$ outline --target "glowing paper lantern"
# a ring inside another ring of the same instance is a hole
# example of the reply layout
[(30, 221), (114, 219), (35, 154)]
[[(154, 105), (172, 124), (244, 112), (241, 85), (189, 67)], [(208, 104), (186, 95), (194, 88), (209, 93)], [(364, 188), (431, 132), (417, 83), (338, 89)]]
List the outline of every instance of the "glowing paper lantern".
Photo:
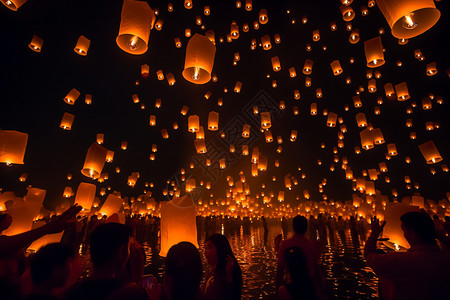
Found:
[(195, 204), (189, 196), (186, 195), (181, 198), (177, 197), (170, 201), (161, 205), (161, 250), (159, 255), (165, 257), (170, 247), (184, 241), (190, 242), (198, 247), (197, 239), (196, 216)]
[(366, 129), (360, 132), (361, 145), (363, 149), (368, 150), (373, 148), (374, 147), (373, 140), (372, 131), (368, 130), (370, 129)]
[(331, 111), (328, 115), (327, 122), (327, 126), (330, 127), (334, 127), (336, 126), (337, 118), (338, 115), (332, 112)]
[(397, 154), (397, 152), (396, 145), (392, 143), (391, 144), (387, 144), (388, 155), (389, 154), (391, 156), (396, 156)]
[(15, 164), (23, 164), (23, 159), (25, 154), (28, 137), (28, 134), (16, 131), (4, 130), (0, 130), (0, 162), (5, 163), (8, 165)]
[(274, 56), (276, 57), (272, 57), (271, 60), (273, 71), (277, 72), (281, 70), (281, 66), (280, 61), (278, 57), (279, 56)]
[(68, 104), (73, 105), (80, 95), (80, 92), (74, 88), (64, 97), (64, 101)]
[(192, 115), (188, 117), (188, 131), (191, 132), (195, 133), (196, 132), (199, 130), (199, 116), (197, 115)]
[(261, 112), (260, 117), (261, 115), (261, 128), (264, 129), (269, 129), (271, 126), (271, 116), (270, 112)]
[(382, 133), (380, 129), (378, 128), (377, 128), (372, 131), (373, 140), (375, 144), (383, 144), (385, 141)]
[(2, 4), (3, 4), (10, 9), (14, 11), (17, 11), (19, 7), (23, 5), (28, 0), (1, 0)]
[(261, 9), (259, 12), (259, 22), (262, 24), (266, 24), (268, 21), (267, 10), (265, 9)]
[(78, 187), (77, 192), (75, 198), (75, 203), (83, 207), (83, 212), (89, 212), (91, 209), (93, 202), (95, 198), (96, 188), (97, 187), (93, 184), (82, 182), (81, 182)]
[(385, 62), (384, 58), (382, 41), (380, 36), (373, 38), (364, 42), (364, 47), (367, 64), (368, 67), (373, 68), (378, 67), (384, 64)]
[(32, 39), (29, 45), (28, 45), (30, 49), (36, 52), (41, 52), (42, 46), (43, 44), (43, 40), (39, 37), (37, 35), (33, 35)]
[(425, 143), (418, 146), (422, 154), (427, 162), (427, 164), (433, 164), (442, 161), (442, 158), (438, 150), (434, 144), (433, 141), (429, 141)]
[(149, 66), (146, 64), (142, 65), (141, 66), (141, 76), (144, 78), (148, 78), (149, 76)]
[(432, 76), (436, 75), (438, 71), (437, 72), (436, 63), (434, 62), (427, 64), (427, 68), (426, 73), (427, 76)]
[(207, 152), (205, 141), (204, 139), (196, 139), (194, 142), (195, 147), (198, 154), (203, 154)]
[(250, 125), (246, 124), (243, 125), (242, 137), (247, 138), (250, 136)]
[(87, 152), (83, 168), (80, 172), (85, 176), (95, 179), (99, 178), (106, 160), (107, 150), (98, 144), (94, 142), (89, 148)]
[(65, 112), (63, 115), (63, 117), (60, 124), (60, 128), (64, 129), (65, 130), (71, 130), (71, 125), (72, 127), (73, 121), (75, 116), (72, 114)]
[(359, 128), (360, 127), (366, 127), (367, 125), (367, 123), (366, 118), (364, 113), (359, 113), (356, 116), (356, 120)]
[(212, 111), (209, 113), (208, 120), (208, 129), (212, 131), (217, 131), (218, 129), (219, 117), (219, 113), (215, 112), (216, 111)]
[(312, 73), (313, 61), (309, 59), (306, 59), (303, 67), (303, 74), (308, 75), (310, 75)]
[(216, 48), (212, 42), (205, 36), (199, 34), (195, 34), (189, 41), (186, 49), (185, 66), (182, 74), (185, 79), (190, 82), (197, 84), (203, 84), (208, 82), (211, 78), (211, 74), (213, 67)]
[(397, 100), (400, 101), (404, 101), (409, 99), (410, 97), (406, 82), (402, 82), (402, 83), (395, 85), (395, 89), (397, 96)]
[(112, 194), (109, 194), (99, 211), (99, 213), (103, 215), (110, 216), (114, 214), (114, 213), (118, 213), (121, 208), (123, 204), (123, 200), (119, 197)]
[(391, 28), (392, 35), (400, 39), (408, 39), (420, 35), (432, 27), (440, 19), (440, 12), (436, 8), (433, 0), (377, 0), (377, 4)]
[(122, 50), (128, 53), (137, 55), (145, 53), (147, 51), (150, 32), (155, 22), (156, 18), (154, 13), (146, 1), (125, 0), (122, 7), (121, 18), (119, 33), (115, 41)]
[(414, 211), (419, 211), (419, 206), (413, 206), (408, 204), (387, 202), (384, 219), (386, 220), (386, 224), (383, 230), (383, 237), (389, 238), (387, 245), (393, 247), (397, 246), (401, 246), (405, 248), (410, 247), (404, 236), (403, 232), (401, 228), (401, 224), (400, 217), (407, 212)]
[(343, 18), (344, 21), (348, 22), (352, 20), (355, 16), (355, 14), (352, 8), (349, 6), (342, 5), (341, 7), (340, 5), (340, 10), (342, 14)]
[(74, 49), (75, 52), (80, 55), (85, 56), (86, 56), (90, 45), (90, 40), (85, 37), (82, 34), (78, 39), (78, 40)]
[(334, 61), (330, 63), (330, 65), (332, 69), (334, 75), (336, 76), (342, 73), (343, 71), (341, 66), (339, 60), (334, 60)]

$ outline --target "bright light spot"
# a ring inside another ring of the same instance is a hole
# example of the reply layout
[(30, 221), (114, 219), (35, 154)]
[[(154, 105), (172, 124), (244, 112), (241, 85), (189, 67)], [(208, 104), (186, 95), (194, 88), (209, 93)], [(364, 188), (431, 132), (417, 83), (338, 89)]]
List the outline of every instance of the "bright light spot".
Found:
[(129, 44), (129, 48), (132, 50), (136, 50), (136, 46), (138, 41), (139, 41), (139, 37), (135, 35), (133, 35), (133, 36), (130, 40)]

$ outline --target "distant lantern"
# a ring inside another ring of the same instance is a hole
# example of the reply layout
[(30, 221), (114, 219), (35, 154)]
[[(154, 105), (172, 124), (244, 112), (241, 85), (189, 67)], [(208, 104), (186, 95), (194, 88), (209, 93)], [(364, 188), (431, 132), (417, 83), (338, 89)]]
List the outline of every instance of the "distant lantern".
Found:
[(91, 105), (92, 103), (92, 95), (90, 94), (86, 94), (85, 97), (85, 102), (87, 105)]
[(377, 0), (377, 4), (391, 28), (392, 35), (397, 38), (408, 39), (420, 35), (432, 27), (439, 19), (441, 14), (436, 8), (433, 0)]
[(359, 128), (360, 127), (366, 127), (368, 125), (366, 119), (365, 114), (363, 113), (359, 113), (356, 116), (356, 120)]
[(187, 106), (183, 106), (181, 112), (179, 112), (183, 115), (186, 115), (189, 110), (189, 107)]
[(172, 86), (176, 83), (176, 81), (173, 74), (172, 73), (168, 73), (167, 75), (166, 73), (166, 78), (168, 82), (169, 85)]
[(382, 133), (380, 129), (378, 128), (377, 128), (372, 131), (373, 140), (375, 144), (383, 144), (385, 141)]
[(306, 87), (310, 87), (312, 83), (311, 82), (311, 78), (310, 77), (306, 77), (305, 80), (305, 85)]
[(265, 139), (266, 143), (270, 143), (273, 142), (273, 136), (270, 130), (266, 130), (268, 131), (265, 131), (264, 136), (265, 134)]
[(226, 163), (225, 159), (219, 159), (219, 165), (220, 169), (225, 169), (226, 167)]
[(297, 138), (297, 134), (298, 134), (297, 130), (291, 130), (290, 140), (291, 142), (295, 142)]
[(260, 113), (261, 121), (261, 128), (264, 129), (269, 129), (271, 126), (271, 116), (270, 112), (262, 112)]
[(86, 56), (90, 45), (90, 40), (85, 37), (82, 34), (78, 39), (78, 40), (74, 49), (75, 52), (80, 55), (85, 56)]
[(310, 108), (310, 114), (313, 115), (317, 115), (317, 103), (311, 103)]
[(273, 47), (272, 46), (269, 35), (265, 35), (261, 37), (261, 41), (263, 48), (263, 50), (269, 50)]
[(331, 21), (330, 23), (330, 27), (331, 31), (336, 31), (337, 30), (337, 26), (335, 21)]
[(332, 112), (331, 111), (328, 115), (327, 121), (326, 125), (329, 127), (334, 127), (336, 126), (337, 118), (338, 115)]
[(404, 101), (409, 99), (410, 97), (406, 82), (402, 82), (402, 83), (395, 85), (395, 89), (397, 96), (397, 100), (400, 101)]
[(188, 131), (195, 133), (196, 132), (199, 130), (199, 116), (197, 115), (192, 115), (188, 117)]
[(234, 39), (238, 39), (240, 35), (239, 32), (239, 27), (236, 22), (237, 21), (233, 21), (231, 24), (230, 29), (230, 36), (232, 40)]
[(142, 78), (148, 78), (149, 76), (149, 66), (146, 64), (142, 65), (141, 66), (141, 74)]
[(321, 88), (317, 88), (319, 89), (316, 89), (316, 98), (322, 98), (323, 96), (323, 94)]
[(433, 164), (439, 162), (443, 160), (438, 150), (434, 144), (433, 141), (429, 141), (425, 143), (418, 146), (428, 165), (429, 164)]
[(303, 67), (303, 74), (308, 75), (310, 75), (312, 73), (313, 61), (309, 59), (306, 59)]
[(250, 125), (248, 124), (244, 124), (243, 126), (242, 137), (247, 138), (250, 136)]
[(121, 144), (121, 150), (126, 150), (128, 145), (127, 142), (128, 141), (122, 141)]
[(19, 176), (19, 181), (21, 182), (25, 182), (27, 180), (28, 174), (26, 173), (22, 173), (20, 177)]
[(357, 108), (362, 107), (362, 103), (360, 97), (357, 95), (352, 97), (354, 103), (354, 107)]
[(93, 184), (88, 183), (82, 182), (78, 186), (75, 198), (75, 203), (79, 205), (83, 208), (82, 212), (84, 213), (90, 211), (94, 200), (95, 198), (96, 188), (97, 187)]
[(108, 150), (107, 152), (106, 159), (106, 163), (107, 161), (109, 163), (113, 161), (114, 155), (114, 151)]
[(243, 32), (248, 32), (249, 31), (249, 27), (248, 23), (244, 23), (243, 26)]
[(294, 90), (294, 99), (299, 100), (301, 96), (300, 93), (300, 91), (298, 90)]
[(366, 56), (367, 66), (371, 68), (379, 67), (385, 63), (383, 51), (383, 47), (382, 43), (381, 38), (380, 36), (373, 38), (364, 42), (365, 56)]
[(204, 139), (196, 139), (194, 142), (196, 150), (198, 154), (202, 154), (207, 152), (205, 141)]
[(291, 78), (293, 78), (297, 76), (296, 71), (294, 67), (290, 67), (292, 68), (289, 68), (289, 73)]
[(162, 19), (158, 19), (155, 24), (154, 27), (155, 25), (155, 29), (159, 31), (162, 30), (162, 25), (163, 27), (164, 21)]
[(261, 9), (259, 12), (259, 22), (262, 24), (266, 24), (268, 22), (268, 18), (267, 11), (266, 9)]
[(156, 126), (156, 116), (154, 115), (150, 115), (150, 119), (149, 124), (151, 126)]
[(161, 81), (162, 80), (164, 79), (164, 75), (162, 70), (158, 70), (156, 73), (157, 77), (157, 79)]
[(164, 139), (168, 139), (169, 137), (169, 135), (167, 129), (163, 129), (161, 130), (161, 134), (163, 138)]
[(387, 150), (389, 155), (392, 156), (396, 156), (397, 154), (397, 152), (396, 145), (392, 143), (391, 144), (387, 144)]
[(247, 11), (251, 11), (252, 9), (252, 0), (246, 0), (245, 3), (245, 10)]
[(437, 74), (436, 62), (432, 62), (432, 63), (427, 64), (426, 69), (426, 75), (429, 76), (433, 76)]
[(355, 14), (352, 8), (349, 6), (342, 5), (341, 7), (340, 5), (340, 10), (343, 17), (343, 20), (347, 22), (352, 21), (355, 16)]
[(316, 30), (314, 30), (312, 34), (313, 41), (315, 41), (316, 42), (320, 40), (320, 33), (318, 29)]
[(107, 150), (98, 144), (94, 142), (89, 148), (87, 152), (83, 168), (80, 172), (85, 176), (95, 179), (99, 178), (106, 160)]
[(260, 154), (258, 160), (257, 166), (259, 171), (263, 172), (267, 171), (268, 159), (266, 156)]
[(61, 128), (65, 130), (71, 130), (71, 129), (74, 119), (75, 116), (72, 114), (65, 112), (63, 115), (60, 125), (60, 129)]
[(339, 60), (334, 60), (334, 61), (330, 63), (330, 65), (332, 69), (334, 75), (336, 76), (342, 73), (343, 71), (341, 66)]
[[(215, 35), (213, 30), (209, 30), (205, 32), (205, 36), (211, 41), (211, 44), (212, 42), (214, 46), (215, 44), (216, 46)], [(213, 80), (214, 82), (214, 77)]]
[(236, 93), (240, 93), (242, 86), (242, 82), (238, 81), (237, 81), (234, 88), (234, 92)]
[(274, 39), (276, 44), (280, 44), (281, 43), (281, 39), (280, 34), (274, 34)]
[(370, 81), (369, 79), (368, 85), (368, 89), (369, 93), (373, 93), (377, 91), (376, 84), (376, 79), (371, 79)]
[(204, 15), (209, 16), (211, 11), (210, 8), (210, 6), (204, 6)]
[(273, 71), (277, 72), (281, 70), (281, 66), (280, 61), (278, 57), (279, 56), (274, 56), (276, 57), (272, 57), (271, 59), (273, 70)]
[(247, 156), (249, 153), (248, 145), (242, 145), (242, 155)]
[(32, 39), (28, 46), (29, 46), (29, 48), (35, 52), (41, 52), (42, 47), (43, 43), (43, 39), (36, 35), (33, 35)]
[(131, 0), (125, 0), (122, 7), (121, 18), (119, 33), (116, 39), (116, 42), (121, 49), (127, 53), (139, 55), (144, 53), (147, 51), (150, 31), (152, 29), (156, 19), (154, 12), (150, 7), (147, 2)]
[(208, 130), (215, 131), (219, 130), (218, 129), (219, 119), (219, 113), (212, 111), (210, 111), (208, 117)]
[(64, 100), (67, 104), (74, 105), (75, 102), (78, 98), (80, 96), (80, 92), (74, 88), (64, 97)]
[(391, 98), (395, 96), (395, 91), (393, 86), (392, 83), (387, 83), (384, 85), (384, 89), (385, 91), (386, 97)]
[(23, 5), (28, 0), (1, 0), (1, 1), (5, 6), (14, 11), (17, 11), (19, 7)]
[(380, 106), (374, 106), (374, 114), (376, 115), (380, 115), (381, 113), (381, 111)]
[(184, 7), (187, 9), (192, 9), (193, 5), (193, 1), (191, 0), (184, 0)]
[(368, 130), (370, 129), (366, 129), (360, 132), (361, 145), (363, 149), (368, 150), (374, 148), (373, 139), (372, 131)]
[(8, 165), (15, 164), (23, 164), (23, 159), (25, 154), (27, 143), (28, 138), (28, 134), (16, 131), (6, 130), (0, 130), (0, 162)]

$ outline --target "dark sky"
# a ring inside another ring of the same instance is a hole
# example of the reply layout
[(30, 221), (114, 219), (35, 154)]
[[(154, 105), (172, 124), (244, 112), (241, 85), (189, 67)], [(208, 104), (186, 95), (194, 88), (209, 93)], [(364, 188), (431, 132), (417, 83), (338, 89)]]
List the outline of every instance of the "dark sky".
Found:
[[(162, 193), (169, 180), (180, 180), (180, 169), (185, 168), (187, 177), (212, 182), (212, 190), (201, 190), (203, 198), (223, 198), (227, 187), (226, 178), (231, 175), (238, 182), (240, 170), (245, 174), (253, 197), (262, 191), (261, 184), (266, 183), (266, 193), (284, 190), (284, 178), (287, 174), (298, 179), (299, 184), (286, 193), (286, 203), (304, 201), (303, 190), (308, 189), (312, 200), (322, 201), (318, 186), (326, 177), (325, 194), (331, 199), (342, 201), (351, 199), (352, 185), (341, 168), (341, 158), (346, 156), (355, 177), (360, 177), (363, 170), (378, 168), (378, 163), (386, 161), (389, 172), (380, 175), (374, 186), (391, 198), (391, 189), (397, 189), (400, 198), (418, 192), (425, 197), (436, 200), (442, 199), (449, 190), (449, 174), (442, 171), (442, 164), (448, 164), (449, 144), (449, 77), (445, 70), (450, 69), (448, 30), (450, 9), (447, 1), (435, 2), (442, 16), (432, 29), (400, 46), (377, 7), (370, 8), (368, 16), (361, 16), (360, 7), (368, 1), (353, 1), (352, 7), (357, 14), (351, 25), (360, 31), (361, 41), (353, 45), (348, 42), (349, 35), (339, 10), (340, 1), (254, 1), (252, 12), (236, 8), (235, 1), (194, 1), (194, 9), (184, 9), (182, 1), (174, 1), (174, 12), (167, 12), (167, 1), (147, 1), (151, 7), (159, 10), (159, 16), (164, 22), (162, 30), (153, 29), (150, 34), (148, 51), (142, 55), (132, 55), (120, 50), (115, 40), (119, 30), (122, 1), (29, 0), (16, 12), (0, 6), (1, 55), (0, 102), (0, 129), (27, 132), (29, 137), (24, 165), (0, 166), (0, 187), (23, 195), (28, 185), (47, 189), (46, 206), (52, 208), (62, 201), (64, 186), (71, 186), (75, 191), (80, 181), (96, 183), (98, 189), (109, 186), (124, 196), (135, 197), (143, 193), (145, 182), (154, 182), (155, 188), (149, 189), (157, 200), (166, 200)], [(202, 34), (211, 28), (215, 33), (217, 49), (213, 71), (220, 80), (202, 85), (194, 85), (182, 77), (187, 39), (184, 35), (185, 27)], [(96, 139), (97, 132), (105, 135), (105, 148), (115, 151), (114, 162), (105, 164), (103, 172), (109, 172), (109, 180), (100, 184), (80, 174), (87, 150)], [(383, 76), (376, 80), (377, 92), (368, 94), (364, 41), (379, 35), (379, 28), (385, 28), (382, 37), (386, 63), (377, 69)], [(368, 122), (381, 129), (386, 143), (356, 156), (353, 148), (361, 143), (354, 115), (364, 111)], [(190, 107), (188, 115), (197, 114), (205, 130), (208, 153), (197, 156), (194, 145), (195, 136), (187, 131), (187, 117), (180, 114), (183, 104)], [(342, 117), (348, 131), (345, 135), (344, 147), (338, 150), (339, 161), (331, 173), (339, 126), (327, 128), (323, 108)], [(253, 105), (258, 105), (260, 111), (272, 111), (272, 136), (281, 136), (284, 144), (266, 143), (259, 129), (259, 118), (251, 114)], [(250, 156), (241, 156), (241, 144), (259, 147), (260, 152), (268, 158), (268, 170), (252, 179)], [(383, 86), (390, 81), (393, 85), (403, 82), (407, 83), (411, 99), (403, 102), (386, 99)], [(417, 145), (433, 140), (444, 161), (428, 166)], [(219, 130), (227, 132), (227, 138), (221, 139), (218, 132), (206, 130), (209, 111), (220, 112)], [(92, 40), (87, 56), (80, 56), (72, 50), (81, 34)], [(259, 40), (265, 34), (270, 35), (273, 47), (268, 51), (250, 49), (251, 39)], [(240, 26), (240, 38), (230, 43), (219, 43), (219, 37), (226, 37), (233, 20)], [(301, 70), (306, 59), (313, 59), (312, 87), (305, 87), (305, 76)], [(262, 7), (268, 10), (269, 22), (256, 31), (251, 27)], [(32, 52), (27, 45), (35, 33), (45, 41), (41, 53)], [(76, 115), (71, 131), (62, 130), (59, 125), (65, 111)], [(79, 89), (81, 96), (72, 107), (62, 99), (73, 88)], [(175, 75), (176, 84), (170, 87), (166, 80), (157, 81), (156, 70)], [(352, 97), (361, 84), (366, 90), (360, 94), (363, 105), (360, 109), (353, 106)], [(387, 162), (385, 156), (387, 143), (396, 143), (398, 154)], [(338, 58), (345, 72), (334, 77), (329, 64)], [(428, 97), (430, 92), (435, 96), (431, 110), (421, 110), (422, 98)], [(127, 178), (133, 172), (139, 172), (141, 176), (134, 189), (127, 186)], [(436, 62), (438, 74), (432, 77), (426, 76), (426, 64)], [(150, 65), (150, 79), (140, 78), (140, 67), (143, 63)], [(251, 124), (252, 131), (249, 139), (240, 138), (243, 124)], [(281, 71), (273, 72), (270, 59), (277, 55), (281, 62)], [(406, 188), (405, 175), (420, 186), (419, 190)], [(439, 122), (439, 128), (432, 131), (424, 130), (427, 121)], [(227, 170), (218, 170), (218, 158), (227, 158)], [(373, 113), (379, 96), (383, 99), (380, 116)], [(319, 114), (311, 117), (309, 110), (311, 103), (317, 103)], [(149, 161), (152, 144), (157, 144), (156, 161)], [(424, 61), (416, 60), (413, 52), (419, 48), (425, 57)], [(291, 129), (298, 130), (297, 142), (289, 142)], [(320, 29), (320, 41), (312, 42), (312, 31)], [(242, 93), (233, 93), (236, 81), (242, 81)], [(157, 126), (149, 127), (150, 114), (157, 115)], [(92, 94), (93, 105), (84, 104), (84, 94)], [(205, 30), (195, 24), (195, 16), (201, 16)], [(203, 15), (204, 4), (211, 6), (211, 16)], [(290, 79), (288, 69), (294, 66), (298, 76)], [(160, 131), (168, 128), (170, 139), (162, 139)], [(29, 174), (25, 184), (17, 180), (23, 172)], [(323, 98), (317, 99), (314, 92), (318, 87), (323, 90)], [(240, 61), (233, 67), (233, 54), (240, 53)], [(175, 48), (174, 37), (181, 38), (182, 48)], [(131, 94), (138, 94), (141, 102), (133, 104)], [(162, 106), (158, 109), (154, 107), (156, 98), (162, 98)], [(406, 118), (414, 120), (412, 129), (405, 126)], [(121, 141), (128, 141), (128, 150), (120, 150)], [(406, 114), (406, 108), (417, 103), (412, 114)], [(330, 31), (330, 21), (336, 21), (337, 31)], [(281, 44), (275, 44), (273, 34), (280, 34)], [(294, 90), (300, 90), (301, 100), (294, 100)], [(241, 30), (244, 23), (249, 23), (250, 31), (246, 33)], [(409, 140), (410, 131), (417, 132), (417, 140)], [(204, 167), (207, 156), (214, 164), (208, 168)], [(238, 150), (233, 154), (228, 151), (230, 143)], [(283, 110), (276, 108), (281, 100), (287, 107)], [(405, 156), (411, 156), (412, 164), (405, 164)], [(439, 95), (445, 102), (440, 105), (435, 101)], [(298, 106), (299, 115), (293, 115), (293, 106)], [(179, 124), (179, 130), (172, 130), (173, 121)], [(306, 52), (306, 43), (312, 44), (312, 51)], [(212, 96), (206, 101), (204, 94), (212, 91)], [(218, 97), (223, 99), (223, 107), (217, 105)], [(280, 168), (274, 168), (274, 160), (279, 160)], [(68, 173), (74, 174), (71, 182), (66, 179)], [(305, 25), (301, 22), (303, 15), (309, 19)], [(389, 184), (384, 181), (385, 174), (392, 180)], [(284, 149), (280, 154), (275, 151), (279, 145)], [(344, 83), (347, 76), (351, 77), (351, 84)], [(277, 88), (272, 88), (272, 80), (277, 80)], [(436, 168), (436, 175), (431, 174), (430, 167)], [(114, 171), (118, 165), (121, 170), (119, 175)], [(402, 67), (397, 67), (397, 60), (402, 60)], [(195, 169), (188, 168), (191, 162), (195, 163)]]

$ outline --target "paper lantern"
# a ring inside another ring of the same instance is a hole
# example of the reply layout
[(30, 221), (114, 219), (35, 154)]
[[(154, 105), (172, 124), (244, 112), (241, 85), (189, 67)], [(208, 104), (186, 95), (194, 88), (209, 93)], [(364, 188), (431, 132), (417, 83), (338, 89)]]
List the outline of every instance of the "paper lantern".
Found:
[(272, 57), (271, 60), (273, 71), (277, 72), (281, 70), (281, 66), (280, 61), (278, 57), (279, 56), (274, 56), (276, 57)]
[(122, 50), (128, 53), (137, 55), (145, 53), (147, 51), (150, 32), (155, 22), (156, 18), (154, 13), (147, 2), (131, 0), (125, 0), (122, 7), (121, 18), (119, 33), (115, 41)]
[(86, 56), (90, 45), (90, 40), (85, 37), (82, 34), (78, 39), (78, 40), (74, 49), (74, 51), (78, 54), (82, 56)]
[(172, 86), (176, 83), (176, 81), (173, 74), (172, 73), (168, 73), (167, 75), (166, 73), (166, 78), (168, 82), (169, 85)]
[(259, 162), (259, 148), (257, 147), (253, 147), (252, 150), (252, 155), (251, 162), (255, 164)]
[(246, 0), (245, 3), (245, 10), (247, 11), (251, 11), (252, 9), (252, 0)]
[(311, 78), (310, 77), (306, 77), (305, 80), (305, 85), (306, 87), (310, 87), (311, 85)]
[(271, 126), (271, 116), (270, 112), (262, 112), (260, 113), (261, 121), (261, 128), (264, 129), (269, 129)]
[(99, 132), (96, 136), (96, 142), (99, 144), (103, 144), (104, 142), (104, 134), (100, 133)]
[(146, 64), (142, 65), (141, 66), (141, 76), (144, 78), (148, 78), (149, 76), (149, 66)]
[(184, 0), (184, 7), (187, 9), (192, 9), (193, 5), (193, 1), (191, 0)]
[(108, 150), (107, 149), (106, 162), (108, 162), (109, 163), (113, 161), (114, 155), (114, 151)]
[(242, 86), (242, 82), (238, 81), (237, 81), (234, 88), (234, 92), (236, 93), (240, 93)]
[(348, 22), (352, 20), (355, 16), (355, 14), (353, 10), (350, 6), (341, 5), (340, 8), (341, 13), (343, 17), (343, 20)]
[(250, 136), (250, 125), (246, 124), (243, 125), (242, 137), (247, 138)]
[(387, 83), (384, 85), (384, 89), (385, 91), (386, 97), (391, 98), (395, 96), (395, 91), (393, 85), (391, 83)]
[(323, 94), (321, 88), (317, 88), (319, 89), (316, 89), (316, 98), (322, 98), (323, 96)]
[(428, 165), (429, 164), (433, 164), (442, 161), (442, 158), (438, 150), (434, 144), (433, 141), (429, 141), (418, 146)]
[(268, 160), (267, 156), (262, 155), (260, 154), (258, 158), (258, 164), (257, 162), (258, 170), (262, 172), (268, 171), (267, 170)]
[(217, 131), (218, 129), (219, 117), (219, 113), (212, 111), (210, 111), (208, 117), (208, 129), (212, 131)]
[(37, 35), (33, 35), (32, 39), (28, 46), (29, 46), (29, 48), (35, 52), (41, 52), (42, 47), (43, 43), (43, 40), (39, 37)]
[(219, 159), (219, 165), (220, 169), (225, 169), (226, 167), (226, 163), (225, 159)]
[(359, 113), (356, 116), (356, 120), (359, 128), (360, 127), (366, 127), (367, 125), (367, 123), (366, 118), (364, 113)]
[(196, 139), (205, 139), (205, 135), (203, 126), (200, 126), (198, 131), (194, 134), (196, 134)]
[(406, 82), (402, 82), (402, 83), (395, 85), (395, 89), (397, 96), (397, 100), (400, 101), (405, 101), (409, 99), (410, 97)]
[(87, 152), (83, 168), (81, 172), (83, 175), (94, 179), (98, 179), (102, 171), (106, 158), (107, 150), (98, 144), (94, 142), (89, 148)]
[(387, 144), (388, 155), (389, 154), (391, 156), (396, 156), (397, 154), (397, 152), (396, 145), (392, 143), (391, 144)]
[(311, 103), (310, 108), (310, 114), (313, 115), (317, 115), (317, 103)]
[(269, 35), (265, 35), (261, 37), (261, 42), (263, 46), (263, 50), (269, 50), (273, 47), (272, 46)]
[(290, 140), (291, 142), (295, 142), (297, 138), (297, 132), (298, 134), (297, 130), (291, 130)]
[(123, 200), (119, 197), (112, 194), (109, 194), (99, 211), (99, 213), (103, 215), (110, 216), (114, 214), (119, 212), (123, 204)]
[(199, 129), (199, 116), (197, 115), (192, 115), (188, 117), (188, 131), (194, 133), (198, 131)]
[(197, 84), (203, 84), (208, 82), (211, 78), (211, 74), (213, 66), (216, 49), (214, 45), (208, 38), (204, 36), (199, 34), (195, 34), (189, 41), (186, 50), (185, 67), (182, 74), (185, 79), (190, 82)]
[(19, 181), (21, 182), (25, 182), (27, 180), (28, 174), (26, 173), (22, 173), (20, 177), (19, 176)]
[(382, 133), (380, 129), (378, 128), (377, 128), (373, 130), (372, 133), (373, 140), (375, 144), (383, 144), (385, 141)]
[(308, 75), (310, 75), (312, 73), (313, 61), (309, 59), (306, 59), (303, 67), (303, 74)]
[(259, 22), (262, 24), (266, 24), (268, 22), (268, 18), (267, 11), (266, 9), (261, 9), (259, 12)]
[(203, 154), (207, 152), (205, 141), (204, 139), (196, 139), (194, 142), (195, 147), (198, 154)]
[(327, 122), (327, 126), (330, 127), (335, 127), (336, 125), (337, 117), (338, 115), (332, 112), (331, 111), (328, 115)]
[(432, 108), (432, 103), (430, 98), (423, 98), (422, 101), (422, 109), (424, 110), (428, 110)]
[(80, 95), (80, 92), (74, 88), (64, 97), (64, 100), (67, 104), (74, 105), (76, 100), (77, 100)]
[(435, 6), (434, 1), (430, 0), (378, 0), (377, 4), (391, 28), (392, 35), (397, 38), (408, 39), (420, 35), (432, 27), (440, 19), (440, 13)]
[(343, 71), (341, 66), (339, 60), (334, 60), (334, 61), (330, 63), (330, 65), (332, 69), (333, 74), (336, 76), (342, 73)]
[(154, 27), (155, 25), (155, 29), (159, 31), (163, 29), (162, 28), (164, 21), (162, 19), (158, 19), (155, 24)]
[(373, 38), (364, 42), (364, 47), (367, 64), (368, 67), (373, 68), (378, 67), (384, 64), (385, 62), (384, 58), (382, 41), (380, 36)]
[(427, 67), (426, 71), (426, 75), (428, 76), (432, 76), (436, 75), (438, 71), (437, 72), (436, 63), (434, 62), (427, 64), (426, 69)]
[(2, 4), (3, 4), (10, 9), (14, 11), (17, 11), (19, 7), (20, 7), (28, 0), (1, 0)]
[(314, 30), (312, 34), (313, 41), (315, 41), (316, 42), (320, 40), (320, 33), (318, 29), (316, 30)]
[(368, 150), (374, 148), (373, 139), (372, 131), (368, 130), (370, 129), (366, 129), (360, 132), (361, 145), (363, 149)]
[(247, 156), (249, 153), (248, 145), (242, 145), (242, 155)]
[(368, 85), (368, 89), (369, 93), (373, 93), (377, 91), (376, 85), (376, 81), (375, 79), (371, 79), (370, 81), (369, 79)]
[(63, 117), (60, 124), (60, 128), (64, 129), (65, 130), (71, 130), (71, 129), (73, 122), (75, 116), (72, 114), (65, 112), (63, 115)]
[(8, 165), (15, 164), (23, 164), (23, 161), (26, 149), (28, 137), (28, 134), (16, 131), (6, 130), (0, 130), (0, 162), (5, 163)]
[(182, 197), (176, 197), (172, 200), (161, 205), (161, 249), (159, 255), (165, 257), (169, 249), (174, 245), (185, 241), (193, 244), (198, 248), (196, 221), (196, 211), (194, 201), (188, 196), (186, 195)]

